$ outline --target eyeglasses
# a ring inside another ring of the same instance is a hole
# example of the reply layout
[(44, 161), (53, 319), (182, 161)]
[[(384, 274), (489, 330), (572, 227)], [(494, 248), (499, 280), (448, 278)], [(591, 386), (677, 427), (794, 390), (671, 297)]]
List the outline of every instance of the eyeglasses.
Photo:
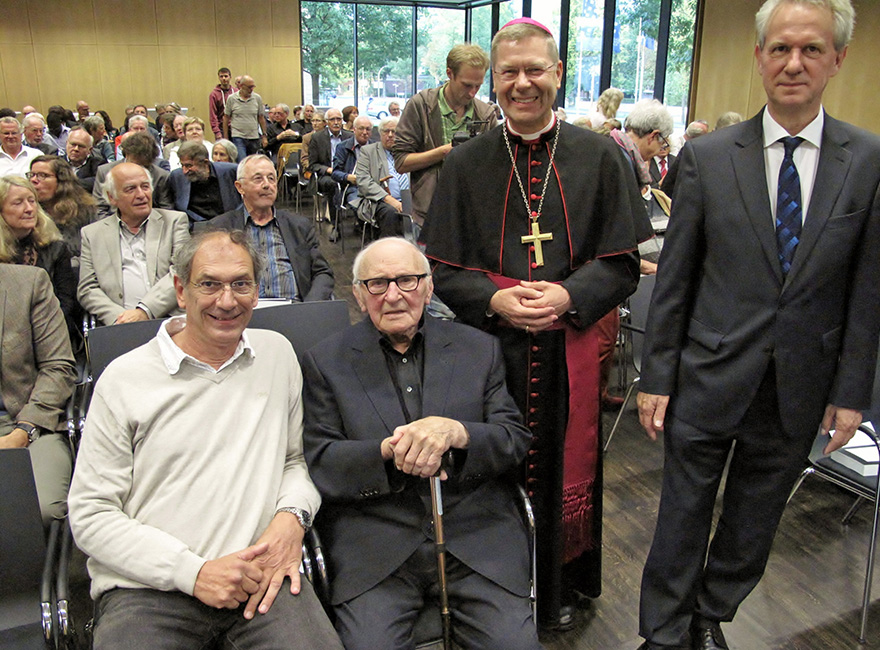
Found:
[(527, 78), (531, 80), (535, 80), (539, 79), (550, 70), (556, 67), (557, 64), (551, 64), (547, 67), (535, 66), (531, 66), (524, 68), (504, 68), (499, 70), (493, 69), (493, 72), (498, 79), (509, 82), (518, 79), (521, 73), (524, 72)]
[(421, 274), (400, 276), (393, 278), (374, 278), (363, 280), (356, 280), (356, 283), (364, 285), (369, 293), (373, 295), (382, 295), (386, 293), (391, 283), (396, 284), (399, 290), (403, 292), (410, 292), (416, 290), (420, 284), (420, 280), (428, 276), (427, 272)]
[(200, 293), (206, 296), (216, 296), (228, 288), (236, 295), (245, 296), (252, 295), (257, 283), (251, 280), (236, 280), (229, 283), (211, 280), (206, 280), (201, 282), (191, 282), (190, 284)]
[(25, 177), (30, 180), (35, 179), (41, 181), (51, 178), (58, 178), (55, 174), (39, 172), (26, 172)]
[(381, 133), (388, 134), (396, 134), (396, 129), (392, 128), (388, 128), (390, 129), (385, 129), (381, 130)]
[(658, 137), (661, 141), (661, 150), (667, 150), (670, 148), (670, 144), (666, 137), (665, 137), (661, 134), (658, 131)]

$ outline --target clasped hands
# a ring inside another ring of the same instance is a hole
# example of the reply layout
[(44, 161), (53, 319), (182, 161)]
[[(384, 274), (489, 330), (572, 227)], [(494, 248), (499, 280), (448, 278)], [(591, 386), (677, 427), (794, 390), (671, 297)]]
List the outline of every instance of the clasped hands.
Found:
[(545, 330), (554, 324), (562, 315), (571, 310), (572, 302), (569, 292), (562, 285), (544, 281), (522, 281), (517, 285), (497, 291), (490, 300), (490, 309), (516, 327), (533, 332)]
[(299, 571), (302, 555), (302, 542), (305, 532), (294, 513), (279, 512), (255, 544), (244, 549), (204, 563), (197, 576), (193, 595), (205, 604), (217, 608), (236, 609), (243, 603), (247, 603), (243, 614), (245, 619), (252, 619), (257, 610), (263, 614), (268, 612), (281, 588), (284, 578), (288, 577), (291, 582), (291, 594), (297, 595), (300, 590), (300, 576)]
[[(450, 448), (467, 448), (469, 441), (469, 434), (462, 423), (452, 419), (438, 416), (429, 416), (396, 428), (391, 435), (381, 441), (381, 452), (383, 460), (393, 460), (396, 468), (402, 472), (423, 478), (434, 476), (440, 468), (442, 457)], [(444, 481), (447, 477), (445, 470), (441, 470), (440, 477)]]

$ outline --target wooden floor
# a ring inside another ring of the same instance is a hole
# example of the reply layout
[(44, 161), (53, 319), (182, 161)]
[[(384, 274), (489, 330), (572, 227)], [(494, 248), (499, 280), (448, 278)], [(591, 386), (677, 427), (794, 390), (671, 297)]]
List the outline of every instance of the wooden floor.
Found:
[[(872, 608), (867, 645), (859, 646), (857, 639), (871, 512), (870, 505), (861, 509), (847, 528), (840, 525), (840, 519), (853, 502), (849, 495), (818, 479), (808, 478), (789, 506), (783, 518), (764, 579), (743, 604), (734, 622), (723, 627), (732, 650), (838, 650), (880, 647), (880, 585), (874, 582), (878, 600)], [(628, 408), (605, 458), (603, 596), (585, 604), (577, 613), (576, 628), (566, 633), (542, 635), (541, 640), (547, 650), (634, 650), (642, 642), (638, 635), (638, 602), (641, 571), (653, 536), (662, 470), (662, 441), (650, 442), (639, 430), (633, 408)], [(336, 296), (349, 301), (353, 319), (360, 315), (351, 293), (350, 263), (361, 244), (349, 225), (346, 231), (346, 250), (343, 255), (339, 243), (327, 242), (328, 226), (320, 226), (321, 247), (336, 272)], [(91, 612), (84, 567), (80, 556), (74, 569), (75, 612), (79, 626)], [(605, 430), (609, 431), (614, 417), (605, 414)]]

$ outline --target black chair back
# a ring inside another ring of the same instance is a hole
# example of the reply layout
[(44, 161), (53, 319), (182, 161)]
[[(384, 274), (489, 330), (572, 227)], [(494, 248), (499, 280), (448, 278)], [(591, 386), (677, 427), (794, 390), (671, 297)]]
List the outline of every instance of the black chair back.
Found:
[(87, 338), (92, 380), (97, 381), (99, 377), (111, 362), (116, 358), (150, 341), (156, 334), (162, 322), (161, 318), (144, 321), (98, 327), (88, 331)]
[(351, 324), (346, 300), (334, 300), (285, 304), (261, 308), (254, 311), (249, 328), (273, 330), (282, 334), (290, 341), (298, 357), (332, 334), (346, 328)]

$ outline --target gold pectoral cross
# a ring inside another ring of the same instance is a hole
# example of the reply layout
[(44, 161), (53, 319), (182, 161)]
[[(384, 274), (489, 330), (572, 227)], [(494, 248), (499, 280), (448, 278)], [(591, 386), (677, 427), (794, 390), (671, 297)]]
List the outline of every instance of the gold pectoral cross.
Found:
[(542, 241), (549, 241), (553, 239), (553, 233), (541, 233), (538, 221), (531, 221), (531, 235), (521, 236), (521, 243), (528, 245), (534, 244), (535, 260), (535, 266), (544, 266), (542, 246)]

